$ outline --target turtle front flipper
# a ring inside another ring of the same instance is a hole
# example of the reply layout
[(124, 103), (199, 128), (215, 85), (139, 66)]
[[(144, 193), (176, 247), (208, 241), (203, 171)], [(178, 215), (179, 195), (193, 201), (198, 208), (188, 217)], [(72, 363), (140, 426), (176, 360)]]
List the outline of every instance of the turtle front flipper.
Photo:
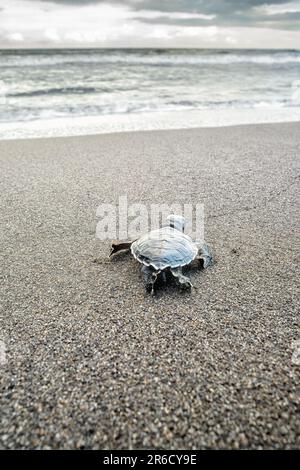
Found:
[(116, 253), (120, 251), (129, 250), (133, 242), (134, 241), (124, 241), (114, 240), (112, 243), (111, 247), (111, 251), (109, 255), (109, 257), (113, 256)]
[(181, 266), (176, 268), (170, 268), (170, 270), (173, 275), (178, 281), (181, 288), (185, 289), (189, 289), (193, 287), (194, 287), (189, 278), (188, 277), (183, 275)]

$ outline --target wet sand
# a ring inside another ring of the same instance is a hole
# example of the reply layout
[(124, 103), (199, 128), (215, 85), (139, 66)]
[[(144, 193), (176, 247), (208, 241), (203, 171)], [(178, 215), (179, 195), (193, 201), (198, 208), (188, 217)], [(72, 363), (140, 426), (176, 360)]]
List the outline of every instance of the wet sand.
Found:
[[(300, 339), (296, 247), (299, 233), (298, 186), (300, 139), (300, 123), (139, 132), (93, 136), (7, 141), (0, 141), (1, 188), (0, 275), (1, 326), (0, 339), (1, 420), (0, 442), (1, 448), (146, 448), (177, 449), (228, 448), (296, 448), (300, 447), (299, 426), (299, 367), (293, 342)], [(129, 202), (160, 203), (205, 203), (205, 237), (215, 254), (215, 265), (202, 272), (192, 272), (192, 279), (197, 289), (190, 294), (179, 292), (174, 285), (161, 290), (154, 299), (145, 292), (139, 266), (130, 256), (121, 256), (108, 263), (109, 242), (95, 239), (96, 209), (103, 202), (116, 203), (119, 195), (127, 195)]]

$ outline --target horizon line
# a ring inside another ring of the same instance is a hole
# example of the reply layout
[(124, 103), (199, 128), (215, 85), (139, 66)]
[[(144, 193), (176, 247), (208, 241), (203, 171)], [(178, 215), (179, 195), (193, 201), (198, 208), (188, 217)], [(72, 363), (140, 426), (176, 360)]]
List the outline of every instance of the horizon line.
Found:
[(300, 52), (300, 48), (288, 48), (280, 47), (276, 48), (250, 47), (207, 47), (182, 47), (150, 46), (75, 46), (77, 47), (69, 46), (50, 47), (48, 46), (36, 46), (14, 47), (0, 46), (0, 51), (15, 51), (38, 50), (81, 50), (146, 50), (212, 50), (232, 51), (241, 50), (249, 50), (272, 51), (283, 51)]

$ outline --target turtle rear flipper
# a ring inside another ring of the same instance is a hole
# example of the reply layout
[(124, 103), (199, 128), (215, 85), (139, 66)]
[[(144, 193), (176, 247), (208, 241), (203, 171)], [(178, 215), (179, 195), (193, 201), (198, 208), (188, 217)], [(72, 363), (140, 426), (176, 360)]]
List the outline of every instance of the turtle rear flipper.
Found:
[(193, 287), (194, 287), (190, 280), (187, 276), (183, 275), (181, 266), (176, 268), (170, 268), (170, 270), (173, 275), (178, 281), (181, 288), (186, 289), (190, 289)]
[(198, 268), (202, 268), (204, 269), (210, 266), (213, 262), (213, 255), (211, 250), (208, 245), (204, 244), (199, 250), (197, 255), (191, 263), (189, 263), (188, 267), (197, 269)]
[(212, 252), (208, 245), (204, 244), (199, 250), (197, 257), (200, 261), (201, 259), (203, 263), (203, 268), (206, 268), (211, 265), (213, 261), (213, 257)]
[(151, 293), (154, 296), (155, 292), (154, 288), (159, 276), (162, 272), (160, 270), (156, 271), (150, 266), (143, 265), (141, 269), (146, 287), (147, 292)]

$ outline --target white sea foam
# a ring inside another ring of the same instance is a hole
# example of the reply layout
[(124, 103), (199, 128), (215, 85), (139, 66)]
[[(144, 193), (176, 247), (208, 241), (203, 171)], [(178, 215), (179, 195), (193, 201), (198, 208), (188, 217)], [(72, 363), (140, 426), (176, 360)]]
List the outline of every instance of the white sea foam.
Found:
[(124, 132), (154, 130), (187, 128), (208, 127), (214, 127), (247, 124), (287, 122), (300, 121), (300, 108), (281, 108), (274, 112), (274, 108), (261, 107), (257, 109), (251, 108), (246, 109), (218, 110), (197, 110), (178, 112), (154, 112), (99, 116), (91, 116), (68, 118), (45, 119), (19, 123), (0, 123), (0, 139), (10, 139), (67, 136), (102, 134), (120, 132)]

